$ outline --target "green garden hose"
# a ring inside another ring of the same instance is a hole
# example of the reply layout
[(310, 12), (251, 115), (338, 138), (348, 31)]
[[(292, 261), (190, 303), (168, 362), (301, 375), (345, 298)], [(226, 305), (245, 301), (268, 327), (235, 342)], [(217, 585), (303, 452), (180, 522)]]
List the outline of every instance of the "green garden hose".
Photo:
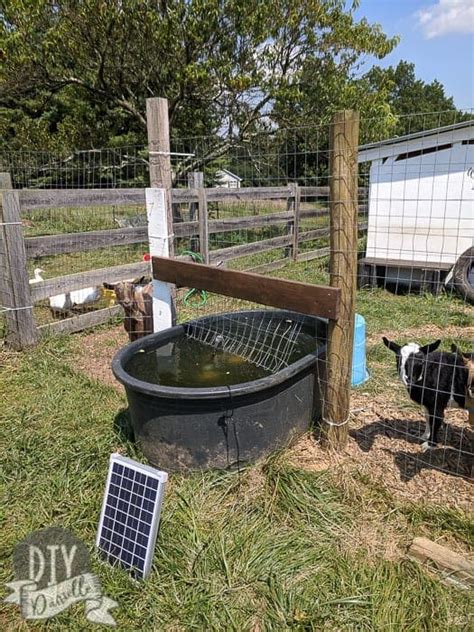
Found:
[[(205, 290), (198, 290), (195, 288), (190, 288), (186, 293), (183, 298), (183, 303), (188, 307), (201, 308), (205, 306), (207, 302), (207, 294)], [(194, 262), (199, 263), (204, 263), (204, 260), (201, 254), (191, 251), (187, 250), (180, 253), (183, 255), (190, 256)], [(194, 295), (199, 295), (199, 299), (196, 301), (191, 300)]]

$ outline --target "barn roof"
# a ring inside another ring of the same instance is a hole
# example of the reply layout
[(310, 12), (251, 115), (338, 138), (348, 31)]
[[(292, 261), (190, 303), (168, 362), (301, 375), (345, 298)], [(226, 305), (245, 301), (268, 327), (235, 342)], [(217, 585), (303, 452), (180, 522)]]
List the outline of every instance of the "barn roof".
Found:
[(216, 175), (219, 176), (220, 174), (224, 174), (238, 181), (242, 181), (242, 178), (227, 169), (223, 168), (216, 172)]
[(405, 153), (427, 149), (431, 147), (438, 147), (442, 145), (450, 146), (453, 142), (466, 141), (470, 141), (474, 139), (474, 119), (447, 126), (435, 128), (372, 143), (359, 146), (358, 162), (365, 162), (389, 157)]

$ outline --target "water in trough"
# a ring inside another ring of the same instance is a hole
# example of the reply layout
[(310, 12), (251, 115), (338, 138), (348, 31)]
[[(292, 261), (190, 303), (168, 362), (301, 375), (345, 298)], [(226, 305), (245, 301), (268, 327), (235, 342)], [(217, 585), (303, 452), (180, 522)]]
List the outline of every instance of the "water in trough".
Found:
[[(233, 385), (265, 378), (274, 373), (265, 366), (259, 366), (239, 355), (215, 348), (191, 337), (183, 336), (159, 349), (142, 350), (135, 353), (126, 363), (125, 370), (131, 376), (142, 381), (163, 386), (194, 388), (200, 388)], [(314, 336), (301, 330), (285, 364), (289, 365), (316, 350), (317, 344)]]

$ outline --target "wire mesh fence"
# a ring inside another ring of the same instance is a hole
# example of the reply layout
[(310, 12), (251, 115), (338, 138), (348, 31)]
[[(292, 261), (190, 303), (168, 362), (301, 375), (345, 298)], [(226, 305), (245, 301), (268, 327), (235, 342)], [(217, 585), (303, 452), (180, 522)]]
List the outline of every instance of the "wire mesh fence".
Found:
[[(359, 232), (355, 254), (358, 258), (356, 311), (364, 317), (367, 329), (367, 363), (371, 378), (353, 390), (350, 422), (352, 440), (368, 446), (375, 459), (388, 449), (401, 473), (407, 477), (428, 469), (469, 477), (472, 465), (472, 433), (464, 410), (452, 411), (442, 403), (448, 396), (466, 406), (465, 372), (454, 355), (440, 356), (435, 364), (436, 381), (427, 382), (431, 358), (416, 349), (410, 361), (420, 363), (422, 374), (405, 373), (408, 342), (422, 346), (440, 338), (442, 351), (450, 355), (453, 342), (465, 353), (473, 350), (473, 257), (474, 123), (442, 112), (407, 116), (398, 122), (398, 137), (376, 140), (371, 132), (373, 121), (361, 121), (357, 201)], [(330, 125), (322, 125), (290, 130), (270, 130), (242, 139), (210, 138), (172, 139), (170, 162), (174, 189), (206, 190), (205, 197), (192, 196), (184, 202), (175, 199), (173, 237), (175, 255), (196, 262), (206, 261), (223, 268), (252, 271), (315, 284), (329, 284), (331, 277), (329, 266), (332, 252), (330, 211), (339, 200), (330, 198), (331, 168)], [(14, 189), (67, 189), (140, 190), (132, 200), (90, 205), (67, 203), (30, 208), (21, 201), (15, 239), (22, 237), (35, 325), (57, 324), (74, 316), (106, 309), (117, 299), (102, 283), (116, 282), (107, 270), (129, 265), (123, 280), (149, 276), (147, 220), (143, 189), (149, 185), (148, 151), (145, 146), (78, 152), (62, 158), (39, 153), (25, 152), (0, 156), (0, 170), (12, 174)], [(231, 314), (265, 306), (191, 288), (179, 288), (176, 299), (179, 322), (194, 321), (188, 328), (189, 337), (210, 347), (213, 353), (236, 357), (232, 375), (243, 373), (242, 359), (272, 374), (295, 360), (294, 350), (302, 335), (298, 321), (267, 320), (268, 330), (261, 328), (262, 318), (242, 322)], [(4, 316), (29, 305), (16, 305), (17, 280), (25, 271), (6, 259), (8, 221), (2, 222), (2, 309)], [(425, 423), (417, 405), (434, 406), (429, 433), (443, 418), (448, 422), (440, 426), (437, 446), (422, 453), (420, 445), (434, 439), (426, 434)], [(85, 286), (78, 280), (69, 292), (56, 279), (91, 272), (97, 273)], [(382, 335), (400, 344), (400, 362), (383, 346)], [(218, 315), (212, 326), (197, 325), (196, 317)], [(224, 363), (211, 358), (218, 366), (219, 379), (226, 381)], [(313, 339), (315, 349), (327, 341)], [(210, 381), (215, 365), (203, 377)], [(130, 321), (141, 314), (126, 312)], [(144, 290), (148, 278), (137, 285)]]

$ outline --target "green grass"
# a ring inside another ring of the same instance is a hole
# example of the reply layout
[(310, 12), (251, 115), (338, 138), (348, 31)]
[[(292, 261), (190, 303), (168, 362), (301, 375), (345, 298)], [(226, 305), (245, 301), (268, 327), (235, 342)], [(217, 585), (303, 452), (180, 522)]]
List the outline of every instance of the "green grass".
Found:
[[(351, 630), (468, 631), (471, 609), (470, 594), (441, 583), (440, 578), (402, 556), (392, 561), (368, 549), (360, 532), (366, 515), (403, 544), (416, 535), (453, 539), (464, 547), (474, 546), (473, 519), (461, 510), (398, 500), (382, 485), (358, 469), (344, 474), (331, 471), (307, 472), (290, 464), (286, 451), (240, 473), (217, 472), (171, 477), (165, 500), (161, 529), (150, 579), (141, 584), (131, 581), (126, 573), (99, 562), (93, 550), (109, 454), (115, 450), (142, 461), (141, 451), (124, 436), (120, 424), (126, 404), (125, 397), (110, 386), (91, 380), (74, 366), (83, 335), (45, 339), (37, 348), (20, 354), (4, 353), (0, 359), (0, 414), (3, 467), (0, 474), (4, 499), (1, 516), (2, 538), (0, 543), (1, 585), (12, 580), (12, 552), (15, 544), (34, 530), (53, 525), (68, 527), (91, 549), (93, 570), (99, 577), (105, 594), (119, 603), (113, 612), (120, 630), (248, 630), (254, 632), (289, 630)], [(418, 339), (424, 342), (433, 337), (422, 329), (429, 325), (465, 327), (472, 324), (472, 313), (457, 297), (422, 295), (396, 296), (383, 289), (358, 291), (356, 310), (366, 318), (368, 337), (367, 355), (373, 378), (363, 387), (370, 394), (386, 393), (395, 383), (395, 365), (381, 341), (382, 332), (402, 341), (407, 328), (419, 332)], [(47, 277), (140, 260), (146, 245), (138, 245), (51, 257), (29, 263), (46, 268)], [(23, 623), (17, 606), (0, 603), (1, 629), (90, 630), (82, 605), (70, 609), (46, 623)], [(110, 213), (84, 217), (83, 210), (61, 215), (61, 220), (45, 211), (34, 217), (29, 234), (54, 234), (60, 224), (65, 232), (110, 228)], [(313, 283), (328, 283), (327, 258), (306, 263), (292, 263), (271, 275)], [(180, 320), (218, 311), (242, 309), (253, 305), (211, 294), (204, 309), (179, 307)], [(283, 257), (282, 249), (231, 262), (232, 268), (252, 267)], [(221, 209), (220, 216), (244, 213), (241, 208)], [(469, 348), (472, 340), (456, 337), (462, 348)], [(304, 229), (321, 225), (318, 219)], [(443, 336), (445, 349), (452, 339)], [(309, 246), (326, 245), (320, 239)]]
[[(99, 575), (104, 593), (120, 604), (113, 612), (120, 630), (377, 630), (468, 630), (470, 595), (447, 586), (409, 560), (389, 561), (367, 552), (357, 537), (361, 517), (368, 506), (378, 514), (380, 522), (397, 528), (403, 538), (422, 532), (435, 537), (448, 534), (472, 545), (472, 523), (463, 512), (421, 505), (399, 504), (387, 491), (370, 487), (370, 481), (352, 481), (359, 491), (353, 496), (331, 472), (310, 473), (291, 466), (283, 452), (258, 465), (238, 473), (217, 472), (171, 477), (165, 500), (161, 529), (151, 577), (141, 585), (131, 580), (126, 573), (102, 563), (92, 554), (93, 571)], [(0, 552), (2, 563), (0, 584), (13, 580), (11, 558), (14, 545), (33, 530), (57, 524), (69, 528), (92, 550), (110, 452), (119, 450), (141, 461), (139, 449), (125, 438), (116, 419), (126, 405), (125, 397), (114, 389), (89, 379), (73, 367), (81, 336), (45, 340), (33, 350), (19, 354), (11, 353), (3, 355), (1, 420), (3, 460), (2, 481), (4, 495)], [(67, 610), (47, 623), (22, 624), (17, 606), (1, 603), (2, 629), (91, 630), (81, 606)]]

